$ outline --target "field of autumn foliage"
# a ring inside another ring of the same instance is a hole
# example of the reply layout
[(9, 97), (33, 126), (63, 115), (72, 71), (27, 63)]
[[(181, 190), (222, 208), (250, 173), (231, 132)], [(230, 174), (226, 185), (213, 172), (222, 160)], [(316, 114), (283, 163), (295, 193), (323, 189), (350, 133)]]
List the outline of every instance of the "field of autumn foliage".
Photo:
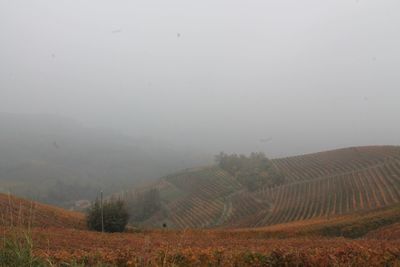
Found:
[(1, 248), (9, 237), (23, 243), (29, 237), (29, 250), (47, 266), (400, 266), (400, 250), (399, 225), (395, 223), (377, 229), (358, 239), (352, 239), (341, 237), (323, 237), (325, 227), (338, 229), (344, 232), (352, 227), (370, 227), (370, 222), (374, 224), (385, 222), (398, 217), (398, 208), (388, 209), (360, 216), (341, 217), (334, 220), (311, 220), (255, 229), (173, 230), (133, 230), (123, 233), (101, 233), (85, 230), (84, 217), (80, 214), (30, 202), (21, 199), (2, 196), (0, 203), (2, 218), (0, 228)]
[[(362, 239), (355, 240), (339, 238), (308, 237), (279, 239), (265, 238), (262, 232), (252, 231), (200, 230), (165, 231), (155, 230), (131, 233), (108, 234), (63, 228), (32, 228), (31, 233), (33, 241), (33, 254), (56, 266), (68, 266), (73, 263), (88, 266), (104, 265), (117, 266), (400, 266), (400, 239), (394, 240)], [(7, 236), (7, 231), (1, 231)]]

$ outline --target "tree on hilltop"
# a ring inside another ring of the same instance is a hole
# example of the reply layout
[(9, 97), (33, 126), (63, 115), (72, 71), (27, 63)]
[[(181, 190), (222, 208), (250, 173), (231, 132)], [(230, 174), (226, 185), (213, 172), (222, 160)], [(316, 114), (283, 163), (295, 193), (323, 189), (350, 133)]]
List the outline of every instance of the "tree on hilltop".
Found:
[(283, 183), (285, 179), (284, 176), (277, 171), (272, 164), (272, 162), (266, 157), (264, 153), (257, 153), (253, 152), (248, 156), (244, 155), (232, 154), (230, 155), (222, 152), (215, 156), (216, 162), (221, 169), (223, 169), (235, 177), (241, 183), (249, 189), (247, 190), (253, 191), (263, 186), (273, 186), (278, 185)]

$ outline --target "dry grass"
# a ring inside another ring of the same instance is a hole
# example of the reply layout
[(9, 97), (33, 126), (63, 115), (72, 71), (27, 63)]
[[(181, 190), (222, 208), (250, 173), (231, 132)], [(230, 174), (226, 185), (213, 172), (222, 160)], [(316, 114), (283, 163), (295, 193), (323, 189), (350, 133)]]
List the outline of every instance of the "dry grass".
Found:
[(85, 222), (84, 214), (77, 212), (67, 211), (63, 209), (27, 200), (4, 194), (0, 194), (0, 226), (15, 225), (46, 227), (59, 227), (70, 228), (85, 229)]
[(227, 231), (188, 230), (184, 231), (148, 231), (141, 233), (104, 234), (79, 230), (52, 228), (42, 229), (36, 228), (33, 232), (33, 238), (35, 242), (35, 255), (48, 259), (55, 263), (73, 261), (90, 265), (101, 263), (122, 266), (385, 266), (400, 266), (400, 240), (389, 241), (372, 239), (360, 240), (351, 240), (343, 238), (306, 238), (271, 239), (244, 232), (238, 233)]

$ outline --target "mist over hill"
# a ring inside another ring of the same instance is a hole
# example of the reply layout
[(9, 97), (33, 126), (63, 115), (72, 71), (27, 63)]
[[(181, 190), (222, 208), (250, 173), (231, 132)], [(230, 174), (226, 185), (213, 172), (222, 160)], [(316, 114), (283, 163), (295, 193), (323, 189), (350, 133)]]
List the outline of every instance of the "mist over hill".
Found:
[(40, 201), (70, 208), (74, 206), (75, 201), (85, 199), (92, 200), (98, 193), (102, 189), (108, 194), (127, 188), (141, 185), (171, 172), (209, 162), (209, 157), (187, 151), (174, 149), (166, 143), (148, 138), (133, 138), (105, 128), (88, 128), (73, 120), (53, 115), (33, 115), (0, 113), (0, 192), (8, 192)]

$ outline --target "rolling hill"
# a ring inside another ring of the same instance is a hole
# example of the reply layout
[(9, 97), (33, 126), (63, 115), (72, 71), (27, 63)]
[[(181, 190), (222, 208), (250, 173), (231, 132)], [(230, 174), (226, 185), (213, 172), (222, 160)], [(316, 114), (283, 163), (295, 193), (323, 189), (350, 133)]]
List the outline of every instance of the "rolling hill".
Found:
[(5, 227), (20, 226), (25, 227), (30, 226), (34, 227), (47, 228), (51, 227), (62, 228), (85, 229), (86, 225), (85, 221), (84, 214), (78, 212), (68, 211), (60, 208), (31, 201), (13, 196), (0, 193), (0, 227)]
[(369, 146), (367, 147), (355, 147), (271, 160), (274, 169), (285, 177), (284, 183), (274, 186), (261, 187), (251, 191), (238, 181), (235, 176), (217, 166), (213, 166), (187, 170), (164, 177), (151, 187), (159, 190), (161, 206), (159, 210), (146, 220), (137, 223), (141, 225), (152, 227), (160, 227), (163, 222), (170, 228), (212, 228), (216, 227), (231, 228), (262, 227), (294, 222), (319, 219), (328, 221), (334, 218), (353, 214), (359, 212), (371, 211), (393, 206), (400, 203), (400, 147), (394, 146)]
[[(164, 177), (154, 184), (137, 191), (142, 192), (159, 192), (161, 208), (140, 224), (147, 226), (159, 227), (165, 222), (169, 228), (179, 228), (185, 230), (165, 229), (133, 229), (124, 233), (102, 233), (86, 230), (83, 214), (69, 211), (0, 193), (0, 230), (3, 238), (13, 238), (13, 233), (25, 234), (29, 232), (28, 248), (34, 257), (41, 260), (44, 266), (59, 266), (78, 264), (86, 266), (270, 266), (398, 266), (400, 262), (400, 238), (399, 157), (400, 147), (364, 147), (337, 150), (308, 155), (272, 160), (274, 168), (285, 175), (284, 182), (278, 185), (250, 190), (233, 175), (217, 166), (213, 166), (187, 170)], [(34, 226), (28, 231), (21, 231), (20, 227), (10, 225)], [(0, 254), (5, 251), (0, 243)], [(208, 229), (189, 229), (185, 228), (212, 228)]]

